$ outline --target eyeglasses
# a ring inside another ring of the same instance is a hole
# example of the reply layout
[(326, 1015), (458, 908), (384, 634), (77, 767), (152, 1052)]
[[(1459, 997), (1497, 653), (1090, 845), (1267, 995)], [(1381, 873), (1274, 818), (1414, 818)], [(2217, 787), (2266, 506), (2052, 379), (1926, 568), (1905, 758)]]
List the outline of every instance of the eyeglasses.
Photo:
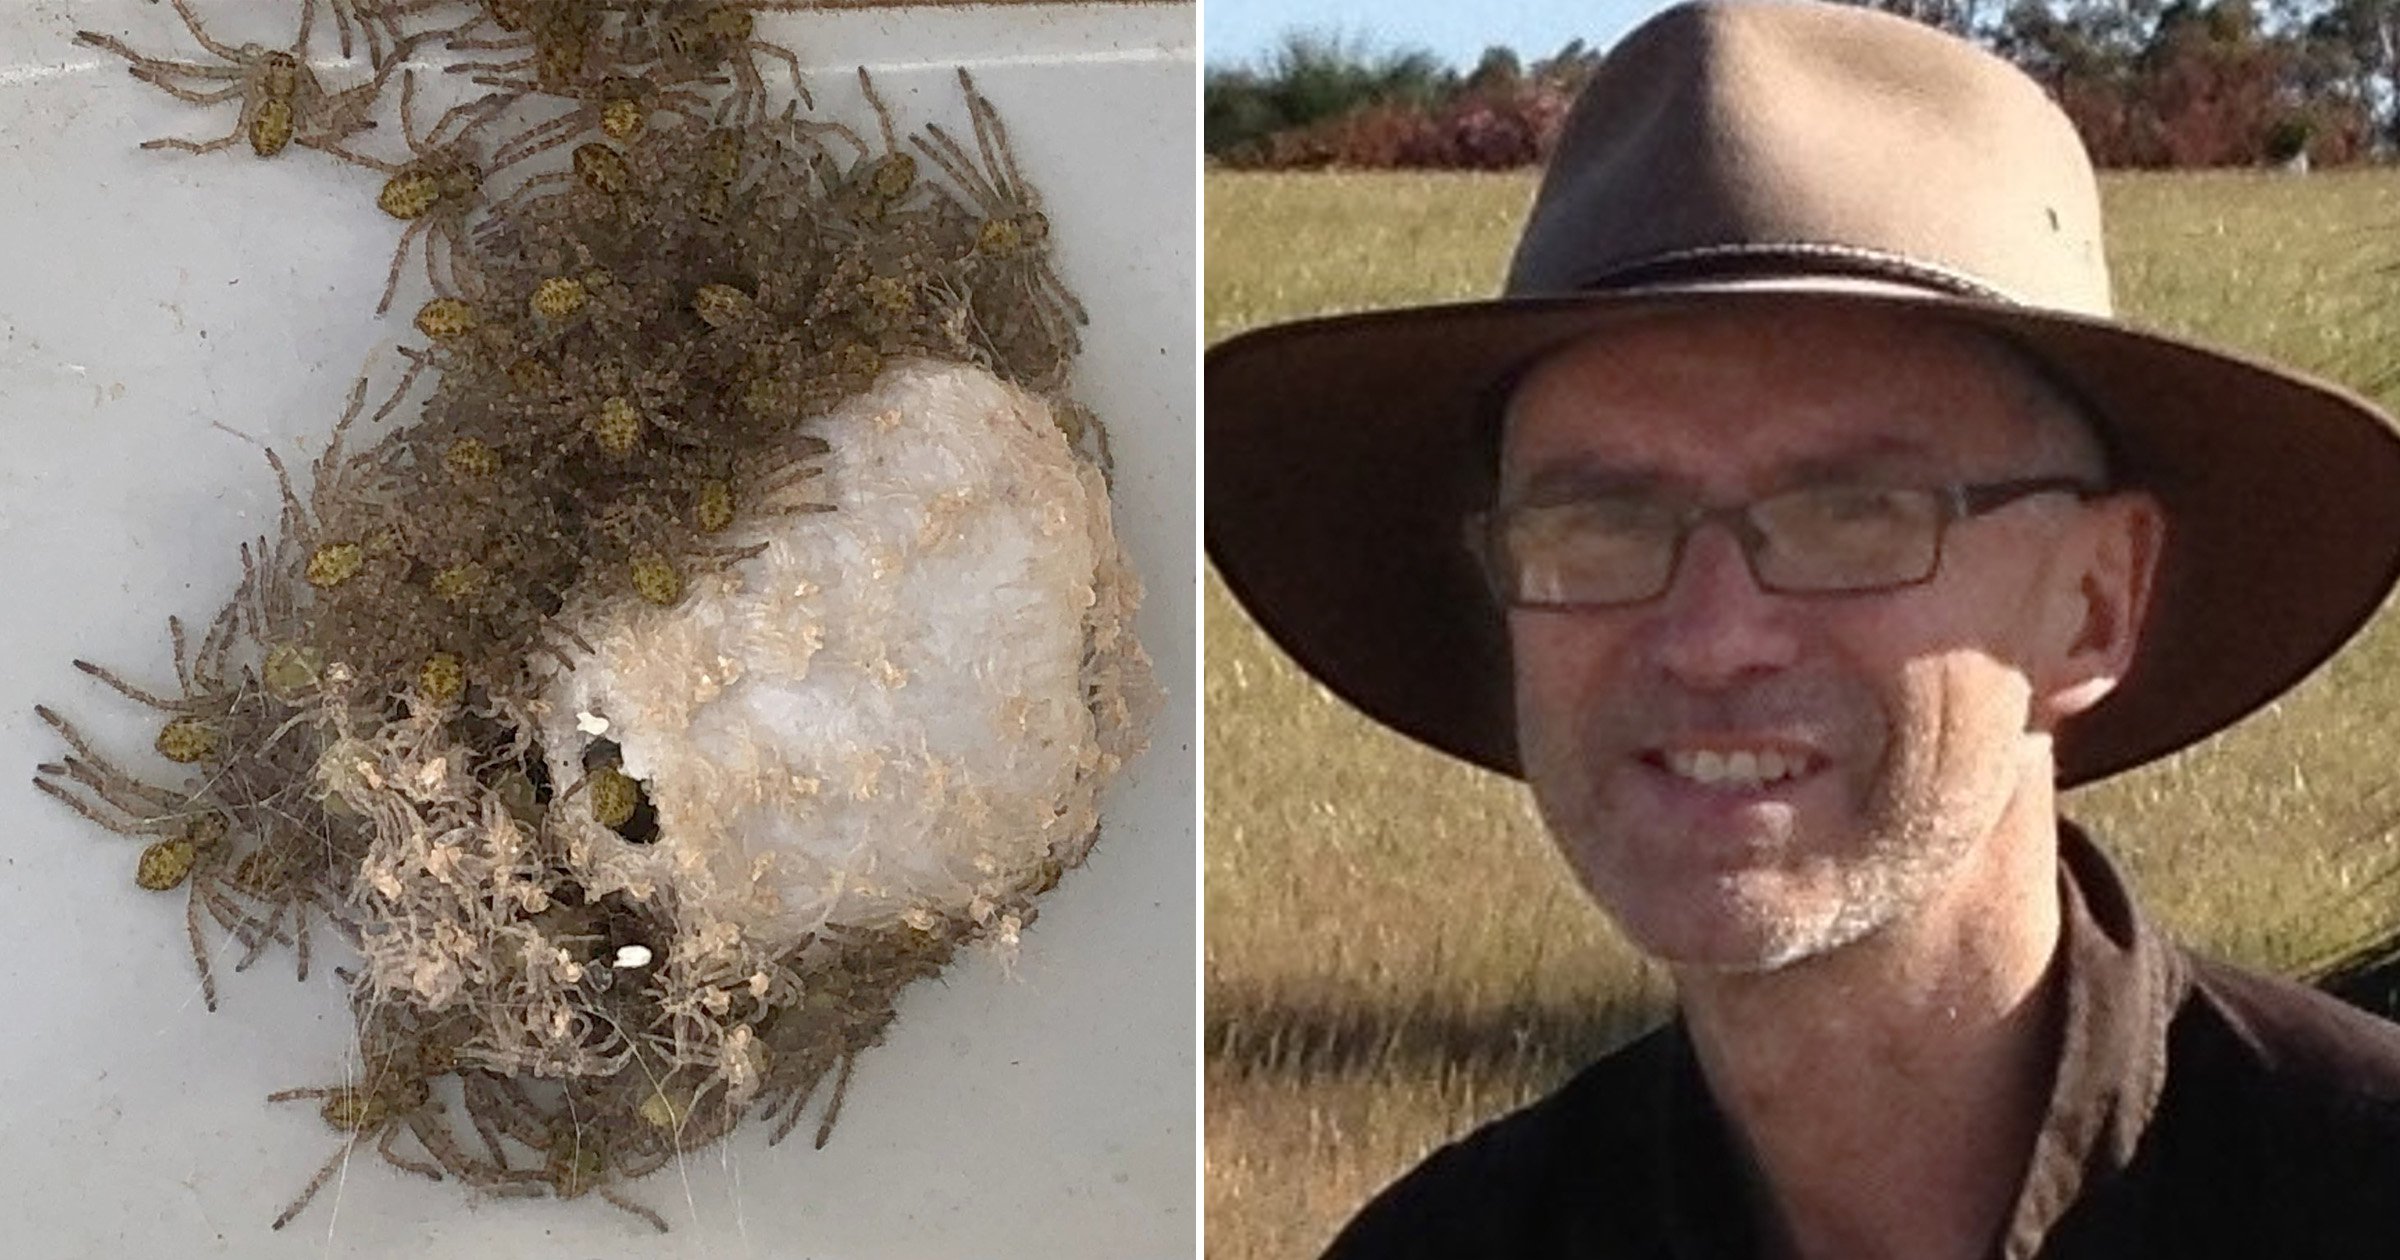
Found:
[(2064, 493), (2087, 501), (2107, 491), (2072, 477), (2042, 477), (1927, 488), (1833, 485), (1800, 488), (1746, 503), (1710, 508), (1642, 494), (1598, 494), (1557, 501), (1510, 504), (1469, 518), (1469, 539), (1503, 605), (1533, 608), (1619, 607), (1654, 600), (1669, 589), (1688, 539), (1702, 524), (1722, 524), (1739, 543), (1752, 576), (1762, 590), (1780, 594), (1847, 594), (1893, 590), (1927, 582), (1938, 572), (1947, 527), (2036, 495)]

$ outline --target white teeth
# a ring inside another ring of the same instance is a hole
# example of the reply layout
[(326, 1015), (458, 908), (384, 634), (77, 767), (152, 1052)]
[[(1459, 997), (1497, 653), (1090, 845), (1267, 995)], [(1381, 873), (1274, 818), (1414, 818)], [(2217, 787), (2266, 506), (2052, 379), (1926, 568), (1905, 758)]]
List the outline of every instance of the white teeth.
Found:
[(1729, 753), (1706, 749), (1690, 752), (1669, 753), (1665, 763), (1674, 774), (1707, 786), (1720, 786), (1736, 790), (1754, 790), (1799, 774), (1806, 766), (1806, 759), (1800, 754), (1787, 755), (1776, 751), (1737, 750)]

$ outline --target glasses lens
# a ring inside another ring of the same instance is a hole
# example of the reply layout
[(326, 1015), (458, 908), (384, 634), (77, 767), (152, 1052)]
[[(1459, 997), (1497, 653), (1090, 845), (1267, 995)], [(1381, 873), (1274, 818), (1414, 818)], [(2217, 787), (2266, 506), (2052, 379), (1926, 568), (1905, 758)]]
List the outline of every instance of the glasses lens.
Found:
[(1801, 592), (1861, 591), (1911, 584), (1929, 578), (1936, 564), (1943, 518), (1942, 500), (1935, 492), (1913, 489), (1831, 486), (1804, 489), (1764, 499), (1755, 504), (1748, 515), (1764, 539), (1755, 559), (1761, 583), (1778, 590)]
[(1595, 605), (1636, 602), (1654, 596), (1665, 587), (1673, 565), (1680, 520), (1674, 508), (1654, 500), (1625, 496), (1606, 496), (1555, 505), (1526, 505), (1511, 509), (1501, 518), (1500, 559), (1515, 602), (1528, 604)]

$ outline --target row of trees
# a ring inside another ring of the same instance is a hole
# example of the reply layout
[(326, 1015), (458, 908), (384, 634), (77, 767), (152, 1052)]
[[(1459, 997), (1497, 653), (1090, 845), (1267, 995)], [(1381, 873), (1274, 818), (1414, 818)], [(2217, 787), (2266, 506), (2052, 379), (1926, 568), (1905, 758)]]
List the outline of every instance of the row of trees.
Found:
[(1504, 169), (1537, 163), (1549, 152), (1573, 98), (1600, 56), (1579, 40), (1528, 67), (1510, 48), (1490, 48), (1473, 70), (1463, 75), (1423, 51), (1373, 54), (1354, 41), (1312, 32), (1290, 33), (1261, 66), (1208, 70), (1204, 82), (1204, 143), (1210, 158), (1227, 165), (1283, 168), (1328, 166)]
[[(2102, 166), (2197, 167), (2285, 163), (2340, 164), (2400, 151), (2400, 0), (1852, 0), (1910, 16), (1977, 40), (2024, 68), (2058, 98)], [(1209, 69), (1204, 86), (1206, 149), (1226, 165), (1502, 168), (1532, 164), (1546, 156), (1573, 98), (1601, 55), (1579, 42), (1528, 65), (1507, 48), (1494, 48), (1463, 75), (1424, 52), (1375, 53), (1353, 40), (1295, 33), (1258, 65)]]

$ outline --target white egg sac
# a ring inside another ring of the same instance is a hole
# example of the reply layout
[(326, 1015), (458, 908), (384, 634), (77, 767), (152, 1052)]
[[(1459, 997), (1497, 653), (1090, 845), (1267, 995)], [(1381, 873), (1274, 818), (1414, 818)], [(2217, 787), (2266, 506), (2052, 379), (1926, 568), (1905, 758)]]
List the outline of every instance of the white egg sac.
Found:
[[(656, 841), (636, 844), (591, 823), (574, 848), (587, 888), (669, 889), (684, 922), (730, 922), (758, 944), (789, 943), (824, 928), (971, 921), (983, 924), (1089, 849), (1102, 782), (1137, 749), (1155, 686), (1128, 624), (1140, 595), (1112, 531), (1101, 475), (1071, 451), (1045, 403), (974, 367), (913, 361), (888, 369), (872, 390), (802, 427), (831, 450), (809, 462), (823, 471), (743, 509), (725, 545), (767, 544), (763, 553), (692, 580), (684, 600), (664, 610), (624, 597), (574, 599), (565, 617), (592, 648), (551, 684), (542, 722), (553, 778), (564, 789), (585, 774), (584, 754), (604, 730), (657, 811)], [(777, 512), (800, 501), (831, 505), (831, 512)]]

